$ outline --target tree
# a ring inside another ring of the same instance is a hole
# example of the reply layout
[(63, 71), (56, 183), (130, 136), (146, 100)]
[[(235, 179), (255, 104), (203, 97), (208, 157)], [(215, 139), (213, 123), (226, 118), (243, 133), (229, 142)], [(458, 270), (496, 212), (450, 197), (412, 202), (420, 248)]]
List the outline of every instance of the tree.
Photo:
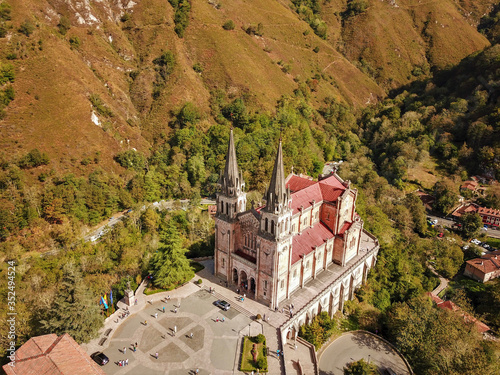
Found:
[(439, 181), (435, 184), (434, 189), (435, 201), (433, 206), (435, 210), (440, 212), (446, 215), (458, 202), (458, 195), (455, 191), (455, 186), (451, 182), (443, 180), (444, 181)]
[(463, 215), (461, 219), (462, 219), (462, 225), (463, 233), (466, 238), (470, 238), (475, 237), (483, 226), (482, 217), (477, 213), (468, 212)]
[(155, 286), (165, 289), (172, 289), (190, 280), (194, 275), (193, 269), (191, 268), (189, 260), (185, 256), (187, 249), (183, 248), (182, 243), (182, 239), (179, 235), (173, 221), (168, 221), (167, 228), (161, 234), (160, 245), (156, 253), (153, 255), (150, 266), (150, 272), (154, 277), (153, 282)]
[(373, 375), (378, 374), (376, 366), (367, 362), (363, 359), (361, 359), (358, 361), (352, 362), (347, 365), (344, 369), (344, 375)]
[(99, 330), (103, 324), (103, 319), (100, 313), (100, 308), (98, 304), (97, 297), (92, 295), (88, 287), (84, 282), (80, 272), (73, 263), (68, 263), (63, 268), (63, 276), (60, 288), (54, 302), (48, 310), (43, 314), (45, 318), (40, 321), (43, 333), (53, 333), (60, 335), (64, 333), (68, 333), (79, 343), (87, 342), (91, 339), (97, 337)]

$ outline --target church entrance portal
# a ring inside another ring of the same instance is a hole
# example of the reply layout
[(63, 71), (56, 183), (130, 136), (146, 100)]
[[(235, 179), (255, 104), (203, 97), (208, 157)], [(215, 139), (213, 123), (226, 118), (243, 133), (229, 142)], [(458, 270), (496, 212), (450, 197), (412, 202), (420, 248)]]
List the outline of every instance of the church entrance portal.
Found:
[(246, 273), (244, 272), (246, 271), (241, 271), (240, 276), (240, 285), (242, 289), (247, 290), (248, 290), (248, 278)]
[(250, 292), (254, 294), (255, 294), (256, 286), (255, 280), (252, 276), (250, 279)]

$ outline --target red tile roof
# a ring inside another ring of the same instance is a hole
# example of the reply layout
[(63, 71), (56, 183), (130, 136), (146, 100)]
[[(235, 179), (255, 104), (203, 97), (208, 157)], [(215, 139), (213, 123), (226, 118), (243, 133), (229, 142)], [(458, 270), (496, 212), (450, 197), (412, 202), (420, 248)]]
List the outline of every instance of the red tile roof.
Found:
[(345, 222), (339, 231), (338, 235), (343, 236), (345, 232), (345, 231), (351, 227), (352, 223), (348, 222)]
[(4, 365), (3, 369), (7, 375), (105, 375), (105, 373), (76, 342), (70, 335), (66, 334), (58, 337), (54, 334), (34, 337), (29, 340), (16, 351), (16, 361), (15, 366)]
[[(306, 208), (311, 206), (313, 200), (317, 203), (323, 201), (333, 202), (337, 200), (340, 195), (345, 191), (346, 187), (339, 181), (335, 175), (329, 177), (320, 181), (308, 181), (313, 183), (312, 184), (299, 190), (292, 194), (291, 194), (293, 214), (296, 214), (301, 206)], [(297, 176), (292, 176), (289, 181), (291, 181)]]
[(301, 259), (301, 255), (305, 254), (306, 255), (313, 251), (316, 247), (321, 245), (329, 239), (335, 236), (333, 234), (323, 223), (319, 222), (313, 226), (303, 231), (299, 234), (297, 234), (293, 237), (292, 250), (292, 264), (294, 264)]
[(306, 178), (301, 176), (294, 175), (292, 174), (287, 178), (286, 185), (287, 188), (290, 188), (290, 191), (293, 193), (315, 184), (316, 182), (311, 178), (307, 176)]
[(472, 203), (469, 203), (465, 204), (456, 209), (451, 215), (459, 218), (466, 213), (474, 213), (478, 211), (479, 207), (477, 204)]
[(433, 295), (429, 291), (427, 294), (436, 304), (440, 308), (452, 311), (459, 312), (463, 317), (466, 322), (472, 322), (480, 333), (486, 332), (490, 330), (490, 327), (475, 318), (469, 314), (462, 311), (459, 306), (450, 301), (444, 301), (437, 296)]
[(500, 210), (487, 208), (481, 207), (480, 206), (477, 212), (481, 215), (485, 215), (490, 216), (500, 217)]
[(459, 188), (464, 189), (468, 189), (474, 191), (479, 187), (479, 183), (475, 181), (465, 181), (461, 187)]
[(485, 257), (481, 258), (478, 258), (470, 260), (469, 259), (466, 263), (472, 267), (478, 270), (484, 274), (486, 275), (487, 274), (500, 270), (500, 259), (497, 260), (492, 258), (489, 259)]

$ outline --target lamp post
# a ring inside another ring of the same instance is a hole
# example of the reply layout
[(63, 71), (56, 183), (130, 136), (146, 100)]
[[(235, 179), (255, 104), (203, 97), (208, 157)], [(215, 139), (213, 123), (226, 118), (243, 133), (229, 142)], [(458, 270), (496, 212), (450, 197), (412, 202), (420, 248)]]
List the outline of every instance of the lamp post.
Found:
[(250, 336), (250, 332), (251, 324), (249, 324), (249, 335), (247, 336)]
[(371, 355), (368, 355), (368, 364), (370, 364), (370, 359)]

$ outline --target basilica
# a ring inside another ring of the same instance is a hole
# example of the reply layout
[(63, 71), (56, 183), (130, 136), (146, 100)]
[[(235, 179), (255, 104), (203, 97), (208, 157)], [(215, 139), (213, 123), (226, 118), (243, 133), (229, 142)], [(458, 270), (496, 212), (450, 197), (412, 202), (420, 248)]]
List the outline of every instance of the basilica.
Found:
[[(277, 308), (281, 302), (289, 299), (292, 294), (304, 288), (332, 265), (345, 269), (352, 260), (360, 258), (360, 248), (363, 236), (368, 234), (363, 229), (363, 221), (355, 211), (357, 190), (350, 187), (350, 183), (341, 179), (335, 172), (317, 181), (307, 176), (292, 174), (285, 176), (281, 140), (279, 144), (270, 183), (265, 195), (265, 203), (262, 207), (247, 209), (245, 185), (237, 163), (233, 134), (231, 130), (224, 171), (219, 182), (220, 188), (216, 199), (214, 272), (220, 278), (237, 287), (241, 292), (273, 309)], [(375, 263), (375, 254), (361, 272), (365, 281), (368, 270)]]

